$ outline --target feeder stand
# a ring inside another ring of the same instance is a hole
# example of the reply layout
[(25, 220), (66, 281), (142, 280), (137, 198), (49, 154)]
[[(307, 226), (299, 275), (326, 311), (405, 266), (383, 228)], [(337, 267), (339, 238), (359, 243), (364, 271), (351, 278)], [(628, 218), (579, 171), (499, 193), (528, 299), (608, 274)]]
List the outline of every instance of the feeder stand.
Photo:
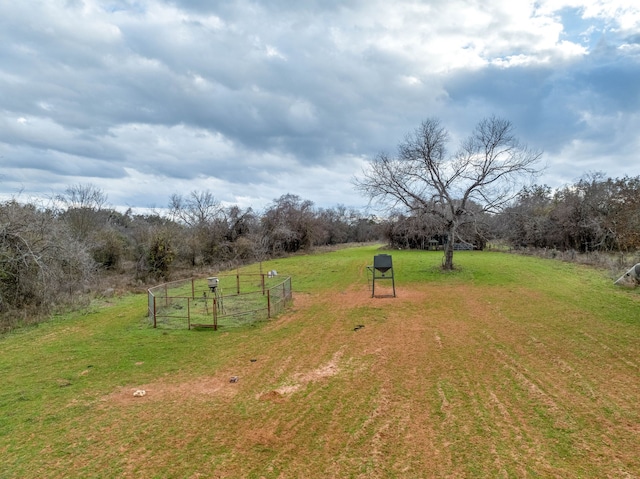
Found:
[(372, 287), (372, 297), (375, 297), (375, 288), (376, 280), (391, 280), (393, 291), (393, 297), (396, 297), (395, 288), (394, 272), (391, 255), (385, 254), (381, 254), (374, 256), (374, 265), (367, 268), (372, 271), (373, 276)]
[(216, 293), (217, 288), (219, 283), (219, 278), (217, 277), (208, 277), (207, 280), (208, 286), (209, 288), (212, 293)]

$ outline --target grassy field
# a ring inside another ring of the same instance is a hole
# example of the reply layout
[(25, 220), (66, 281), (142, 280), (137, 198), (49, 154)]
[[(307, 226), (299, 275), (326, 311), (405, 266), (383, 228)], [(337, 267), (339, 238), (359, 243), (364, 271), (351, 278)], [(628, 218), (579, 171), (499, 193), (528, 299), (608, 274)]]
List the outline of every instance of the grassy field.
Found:
[[(0, 478), (88, 478), (137, 477), (160, 478), (356, 478), (487, 477), (640, 478), (640, 293), (619, 287), (602, 271), (555, 261), (488, 252), (457, 252), (457, 272), (440, 273), (441, 252), (393, 251), (397, 298), (370, 298), (366, 268), (378, 250), (372, 246), (267, 262), (262, 266), (293, 277), (294, 305), (278, 318), (241, 328), (216, 331), (159, 330), (148, 326), (146, 295), (129, 296), (91, 305), (91, 309), (0, 337)], [(146, 390), (145, 397), (133, 397), (134, 390)]]

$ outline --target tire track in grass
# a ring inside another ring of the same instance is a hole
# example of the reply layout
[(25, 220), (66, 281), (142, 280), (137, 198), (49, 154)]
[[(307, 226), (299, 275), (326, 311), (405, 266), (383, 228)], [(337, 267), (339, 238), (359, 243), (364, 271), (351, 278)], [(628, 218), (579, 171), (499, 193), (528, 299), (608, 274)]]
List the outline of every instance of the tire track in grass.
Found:
[(464, 295), (450, 296), (447, 305), (443, 305), (438, 316), (447, 318), (445, 322), (439, 323), (434, 334), (436, 349), (435, 353), (440, 359), (442, 366), (435, 388), (441, 420), (439, 425), (443, 448), (448, 452), (448, 470), (453, 470), (460, 476), (508, 477), (507, 465), (501, 452), (502, 434), (495, 424), (492, 411), (483, 395), (485, 390), (478, 378), (483, 377), (491, 367), (481, 341), (477, 339), (476, 329), (478, 316), (484, 314), (475, 301), (469, 301), (470, 292), (466, 291)]
[[(476, 325), (481, 344), (493, 366), (487, 365), (486, 375), (477, 382), (477, 401), (480, 412), (484, 411), (485, 427), (493, 431), (491, 448), (495, 453), (496, 459), (495, 463), (501, 475), (514, 475), (525, 478), (533, 463), (536, 471), (544, 471), (545, 475), (557, 475), (558, 469), (554, 464), (554, 454), (543, 434), (532, 422), (533, 418), (528, 411), (534, 412), (537, 405), (541, 406), (545, 412), (552, 420), (556, 427), (572, 428), (572, 418), (538, 380), (537, 374), (527, 369), (521, 361), (521, 352), (511, 355), (507, 353), (518, 340), (522, 333), (518, 324), (514, 324), (509, 318), (493, 307), (495, 300), (491, 298), (491, 291), (485, 295), (480, 287), (476, 294), (468, 296), (468, 308)], [(520, 396), (519, 391), (523, 392), (526, 396)]]
[(633, 369), (638, 370), (640, 367), (637, 362), (634, 361), (625, 357), (620, 353), (615, 350), (605, 343), (592, 335), (584, 331), (580, 331), (581, 334), (592, 341), (599, 346), (611, 356), (612, 358), (625, 364)]
[[(485, 451), (486, 458), (481, 461), (479, 474), (485, 477), (527, 477), (533, 458), (537, 463), (535, 470), (549, 475), (553, 470), (544, 439), (540, 437), (533, 431), (527, 419), (523, 417), (518, 402), (514, 403), (512, 396), (502, 394), (512, 388), (505, 387), (505, 378), (501, 372), (501, 365), (497, 362), (485, 340), (478, 339), (475, 345), (476, 352), (472, 362), (464, 355), (460, 355), (460, 364), (474, 364), (460, 374), (460, 381), (467, 398), (464, 408), (467, 412), (463, 419), (472, 428), (466, 434), (470, 441), (476, 441), (478, 445), (477, 449)], [(480, 328), (486, 325), (481, 318), (482, 310), (472, 302), (468, 311), (470, 319)], [(474, 340), (467, 337), (467, 352)], [(475, 329), (470, 334), (476, 337), (483, 338)], [(498, 395), (503, 396), (505, 400), (500, 400)]]
[[(494, 331), (499, 334), (501, 341), (485, 331), (485, 335), (494, 346), (497, 358), (534, 400), (539, 401), (553, 418), (552, 428), (549, 432), (557, 440), (563, 438), (570, 447), (567, 466), (571, 465), (571, 475), (595, 467), (609, 475), (614, 471), (629, 471), (629, 465), (636, 462), (624, 454), (604, 445), (597, 432), (614, 431), (623, 432), (619, 425), (609, 420), (602, 412), (609, 404), (609, 390), (601, 388), (609, 381), (600, 375), (609, 368), (602, 368), (602, 364), (611, 364), (611, 370), (618, 369), (608, 360), (593, 354), (575, 356), (584, 348), (573, 340), (578, 334), (571, 317), (561, 317), (556, 320), (535, 323), (535, 336), (522, 327), (521, 342), (506, 341), (505, 327)], [(633, 404), (633, 399), (639, 396), (634, 392), (622, 400), (622, 404)], [(637, 432), (624, 433), (616, 442), (624, 444), (624, 437), (638, 436)], [(582, 430), (586, 425), (591, 435), (584, 434)], [(554, 305), (546, 303), (548, 310), (552, 313)], [(608, 464), (602, 461), (602, 457), (609, 457)], [(512, 321), (510, 327), (519, 327), (517, 323)], [(601, 373), (594, 377), (593, 372)], [(571, 334), (573, 328), (576, 334)], [(609, 383), (615, 384), (615, 379)]]
[[(556, 335), (554, 331), (545, 331), (546, 338), (545, 342), (537, 336), (530, 336), (526, 344), (533, 346), (534, 352), (530, 360), (535, 359), (534, 369), (542, 374), (536, 376), (544, 382), (545, 391), (553, 396), (565, 411), (570, 411), (573, 421), (569, 432), (577, 457), (583, 457), (583, 463), (597, 464), (602, 470), (628, 471), (629, 464), (636, 462), (623, 452), (609, 445), (610, 441), (599, 439), (617, 435), (617, 445), (636, 443), (640, 438), (639, 431), (625, 424), (624, 417), (638, 419), (638, 409), (629, 405), (636, 404), (639, 394), (637, 381), (628, 381), (635, 375), (635, 365), (625, 361), (623, 352), (613, 350), (582, 329), (575, 328), (575, 334)], [(587, 336), (591, 343), (568, 341), (569, 338)], [(601, 413), (607, 410), (620, 411), (617, 415), (611, 416)], [(595, 330), (601, 328), (603, 323), (589, 321)], [(590, 431), (589, 435), (583, 433), (584, 425)], [(603, 462), (603, 449), (608, 460)], [(567, 318), (566, 322), (573, 325), (571, 318)], [(576, 343), (576, 350), (571, 348)]]
[[(506, 427), (513, 430), (512, 438), (518, 449), (524, 452), (523, 458), (515, 457), (513, 446), (511, 457), (518, 466), (519, 474), (531, 469), (550, 477), (566, 477), (567, 472), (573, 477), (577, 472), (575, 462), (580, 458), (581, 442), (576, 433), (579, 429), (577, 420), (572, 410), (568, 408), (560, 395), (556, 394), (555, 388), (548, 389), (548, 384), (553, 384), (556, 379), (549, 375), (548, 363), (543, 361), (544, 366), (541, 370), (537, 363), (532, 371), (525, 363), (532, 358), (539, 358), (536, 354), (526, 351), (512, 352), (513, 346), (506, 343), (493, 342), (490, 346), (490, 351), (503, 378), (503, 386), (497, 391), (490, 391), (489, 400), (494, 402)], [(504, 383), (508, 379), (511, 385)], [(508, 407), (508, 416), (504, 413)], [(519, 348), (521, 344), (514, 344)]]
[(532, 398), (545, 407), (554, 419), (554, 426), (560, 429), (576, 429), (576, 424), (567, 411), (565, 411), (547, 391), (534, 379), (535, 375), (524, 366), (515, 358), (508, 355), (500, 349), (497, 348), (493, 350), (497, 362), (510, 372), (516, 380), (529, 394)]
[[(432, 368), (428, 355), (434, 345), (426, 339), (433, 331), (425, 324), (424, 315), (408, 314), (407, 308), (413, 309), (413, 303), (422, 301), (422, 295), (414, 291), (404, 290), (401, 301), (384, 301), (389, 305), (384, 322), (368, 325), (355, 336), (362, 349), (354, 354), (370, 354), (373, 360), (369, 371), (375, 380), (376, 388), (375, 397), (366, 418), (353, 434), (345, 448), (362, 451), (363, 460), (356, 464), (361, 473), (353, 477), (414, 477), (422, 475), (425, 470), (434, 471), (442, 464), (433, 442), (433, 419), (428, 408), (423, 407), (429, 385), (425, 380)], [(340, 460), (348, 460), (351, 455), (345, 451)], [(379, 305), (383, 302), (375, 300), (375, 304)]]

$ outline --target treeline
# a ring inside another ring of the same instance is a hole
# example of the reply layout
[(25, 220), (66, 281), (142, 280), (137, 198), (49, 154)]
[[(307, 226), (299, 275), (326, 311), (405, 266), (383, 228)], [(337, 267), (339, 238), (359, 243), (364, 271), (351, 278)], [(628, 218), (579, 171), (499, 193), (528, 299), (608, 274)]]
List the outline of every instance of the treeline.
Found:
[[(191, 273), (194, 268), (223, 269), (322, 246), (355, 242), (386, 241), (390, 247), (420, 249), (438, 248), (448, 241), (446, 223), (434, 207), (429, 212), (408, 214), (397, 211), (380, 220), (343, 206), (328, 209), (316, 208), (310, 201), (288, 194), (276, 199), (261, 212), (220, 204), (209, 191), (193, 191), (187, 195), (173, 194), (162, 213), (136, 214), (131, 210), (120, 212), (108, 207), (106, 194), (91, 185), (76, 185), (45, 205), (27, 204), (14, 199), (0, 204), (0, 330), (75, 303), (88, 301), (92, 294), (111, 287), (116, 282), (124, 287), (143, 286)], [(595, 173), (574, 184), (555, 191), (545, 185), (524, 188), (510, 206), (499, 213), (488, 214), (472, 203), (467, 205), (466, 221), (460, 225), (453, 241), (463, 249), (470, 247), (482, 250), (489, 241), (500, 241), (514, 248), (532, 248), (579, 252), (607, 251), (634, 252), (640, 250), (640, 177), (613, 179)]]
[[(466, 222), (461, 225), (454, 241), (462, 245), (472, 245), (477, 249), (482, 249), (490, 241), (501, 241), (514, 248), (544, 248), (581, 253), (600, 251), (632, 252), (640, 250), (640, 177), (606, 178), (600, 174), (591, 174), (575, 183), (554, 191), (546, 185), (523, 188), (513, 203), (507, 208), (496, 214), (479, 213), (472, 203), (465, 213)], [(408, 215), (401, 213), (392, 214), (383, 225), (385, 238), (393, 247), (427, 249), (432, 245), (440, 246), (448, 240), (446, 223), (442, 216), (431, 211), (426, 213)]]
[(235, 206), (222, 206), (210, 192), (194, 191), (187, 195), (172, 194), (167, 208), (161, 213), (136, 214), (131, 210), (120, 212), (108, 207), (106, 194), (92, 185), (76, 185), (67, 189), (66, 193), (43, 204), (26, 204), (14, 199), (0, 204), (0, 329), (6, 329), (35, 315), (41, 315), (85, 300), (99, 288), (106, 288), (115, 281), (128, 287), (169, 280), (186, 269), (201, 268), (222, 269), (310, 249), (317, 246), (380, 240), (379, 227), (375, 221), (343, 206), (326, 209), (314, 207), (313, 203), (294, 195), (287, 194), (275, 200), (261, 213)]
[(640, 177), (625, 177), (621, 179), (604, 178), (600, 173), (582, 179), (575, 184), (555, 191), (546, 186), (537, 186), (522, 190), (515, 204), (500, 215), (497, 222), (498, 229), (495, 234), (503, 237), (516, 247), (554, 248), (560, 250), (574, 250), (578, 252), (607, 251), (616, 251), (627, 252), (640, 250)]

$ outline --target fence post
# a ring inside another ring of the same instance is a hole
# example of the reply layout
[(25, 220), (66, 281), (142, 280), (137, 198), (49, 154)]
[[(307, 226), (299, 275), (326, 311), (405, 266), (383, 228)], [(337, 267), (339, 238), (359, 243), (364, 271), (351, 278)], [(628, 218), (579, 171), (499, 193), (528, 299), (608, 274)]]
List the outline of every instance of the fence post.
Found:
[(271, 289), (267, 290), (267, 306), (268, 314), (267, 318), (270, 319), (271, 317), (271, 309), (270, 294), (270, 290)]
[(156, 314), (156, 309), (157, 311), (156, 304), (156, 298), (154, 294), (153, 296), (153, 327), (155, 328), (157, 327)]
[(237, 285), (237, 293), (239, 296), (240, 292), (240, 275), (238, 274), (236, 275)]
[(214, 296), (212, 306), (213, 313), (214, 331), (217, 331), (217, 308), (216, 299)]
[(261, 277), (262, 293), (264, 296), (265, 292), (265, 276), (262, 272)]

